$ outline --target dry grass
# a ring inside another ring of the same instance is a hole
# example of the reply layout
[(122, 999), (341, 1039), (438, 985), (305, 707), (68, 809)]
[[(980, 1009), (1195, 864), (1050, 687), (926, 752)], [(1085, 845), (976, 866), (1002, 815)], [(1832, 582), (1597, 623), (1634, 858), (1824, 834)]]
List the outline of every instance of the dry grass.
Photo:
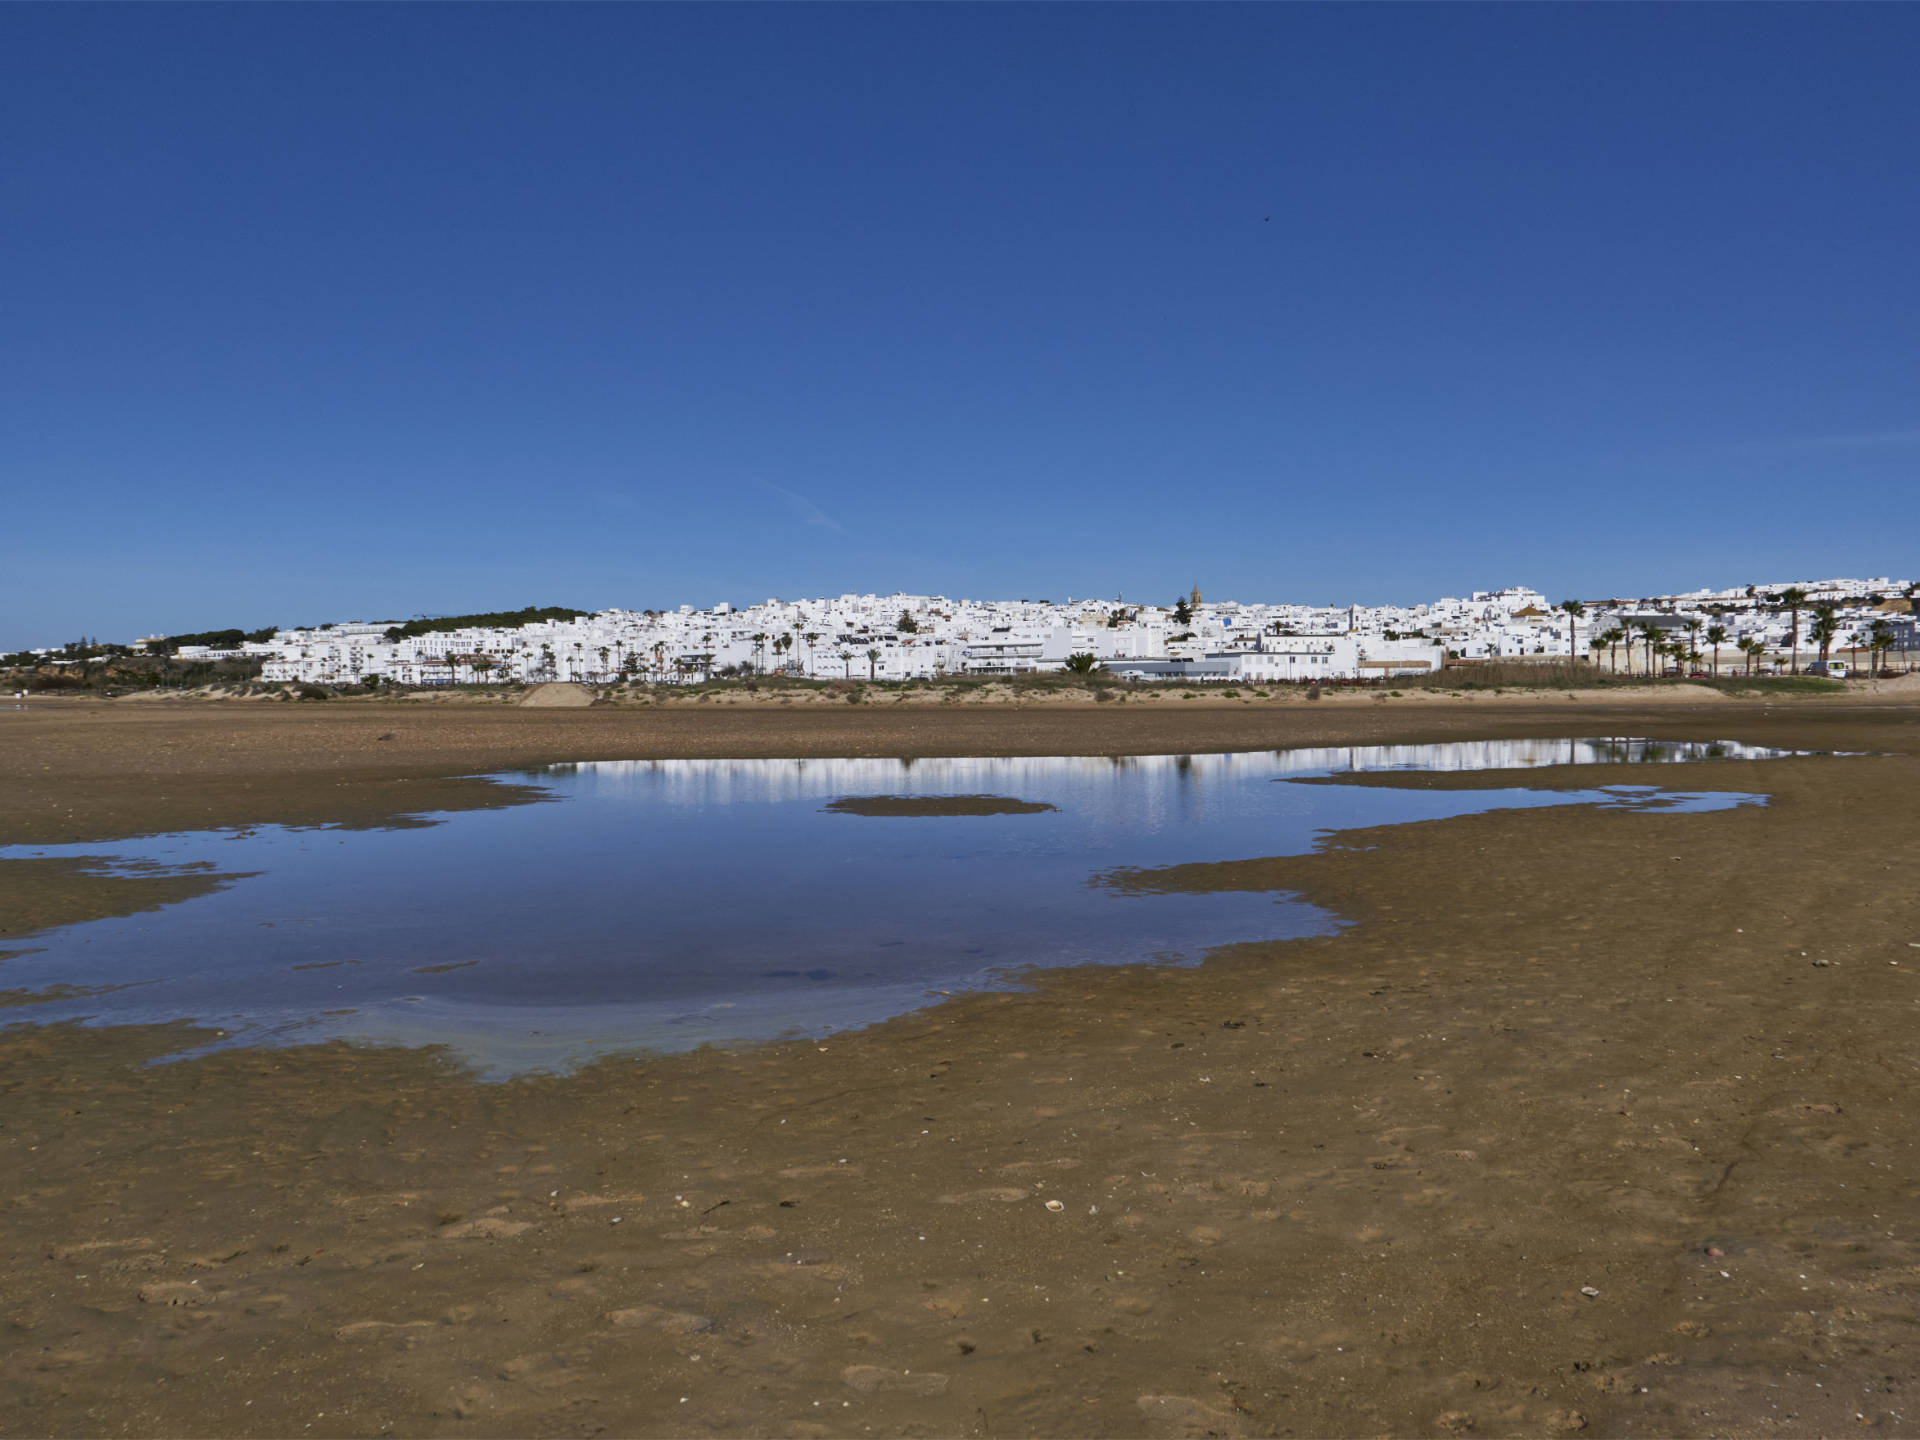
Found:
[(1413, 690), (1555, 689), (1594, 689), (1611, 685), (1648, 683), (1647, 677), (1614, 675), (1583, 662), (1514, 660), (1450, 666), (1438, 672), (1412, 677), (1397, 677), (1390, 683), (1398, 688)]

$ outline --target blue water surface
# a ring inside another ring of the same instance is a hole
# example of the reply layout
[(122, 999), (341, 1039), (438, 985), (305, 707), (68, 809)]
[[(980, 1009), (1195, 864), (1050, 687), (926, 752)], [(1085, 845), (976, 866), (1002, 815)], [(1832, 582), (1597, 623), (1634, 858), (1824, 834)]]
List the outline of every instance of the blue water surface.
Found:
[[(0, 1011), (0, 1024), (197, 1022), (223, 1031), (218, 1044), (294, 1044), (336, 1037), (374, 1044), (439, 1045), (488, 1078), (571, 1066), (602, 1055), (749, 1042), (873, 1023), (956, 991), (1016, 985), (1022, 969), (1096, 963), (1193, 963), (1221, 944), (1328, 933), (1339, 918), (1288, 894), (1124, 894), (1097, 882), (1110, 870), (1305, 853), (1331, 831), (1506, 809), (1578, 804), (1711, 810), (1760, 801), (1756, 795), (1614, 786), (1579, 791), (1398, 789), (1274, 782), (1381, 769), (1473, 770), (1574, 763), (1759, 757), (1781, 753), (1752, 747), (1624, 740), (1553, 740), (1128, 758), (622, 761), (555, 765), (526, 776), (556, 802), (434, 815), (432, 824), (374, 831), (283, 827), (173, 834), (110, 846), (0, 847), (0, 857), (110, 855), (117, 864), (209, 865), (237, 877), (220, 890), (154, 912), (45, 931), (0, 965), (0, 988), (46, 993), (42, 1003)], [(986, 794), (1055, 806), (1052, 811), (1017, 815), (874, 817), (826, 810), (837, 798)]]

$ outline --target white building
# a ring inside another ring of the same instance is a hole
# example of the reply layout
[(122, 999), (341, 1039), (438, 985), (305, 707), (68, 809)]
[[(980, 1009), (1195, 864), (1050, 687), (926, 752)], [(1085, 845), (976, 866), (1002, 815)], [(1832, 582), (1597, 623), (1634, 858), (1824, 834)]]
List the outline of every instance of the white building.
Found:
[[(1792, 647), (1790, 612), (1773, 597), (1788, 587), (1748, 587), (1675, 596), (1589, 600), (1584, 617), (1571, 618), (1536, 589), (1512, 587), (1406, 606), (1320, 606), (1286, 602), (1183, 602), (1185, 609), (1090, 599), (982, 601), (934, 595), (862, 594), (658, 611), (613, 610), (509, 628), (475, 627), (399, 636), (388, 622), (357, 622), (279, 633), (242, 651), (262, 659), (267, 680), (351, 683), (373, 676), (407, 686), (569, 680), (591, 685), (694, 682), (721, 671), (903, 681), (955, 674), (1008, 675), (1057, 670), (1075, 653), (1090, 653), (1115, 674), (1274, 683), (1387, 677), (1436, 669), (1446, 659), (1534, 658), (1623, 661), (1637, 646), (1617, 643), (1592, 649), (1593, 640), (1643, 619), (1701, 643), (1705, 625), (1726, 626), (1726, 646), (1757, 637), (1785, 661)], [(1846, 646), (1904, 602), (1907, 581), (1803, 581), (1797, 649), (1803, 663), (1816, 649), (1807, 636), (1816, 603), (1836, 603)]]

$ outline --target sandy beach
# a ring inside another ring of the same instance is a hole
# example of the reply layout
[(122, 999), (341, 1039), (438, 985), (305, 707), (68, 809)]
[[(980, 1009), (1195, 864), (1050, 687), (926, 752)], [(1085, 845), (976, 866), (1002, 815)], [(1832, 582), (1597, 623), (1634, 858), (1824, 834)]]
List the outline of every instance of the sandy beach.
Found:
[[(0, 844), (94, 844), (175, 829), (276, 824), (382, 826), (431, 811), (540, 802), (536, 792), (485, 777), (561, 759), (1178, 753), (1491, 737), (1619, 735), (1732, 740), (1869, 755), (1608, 770), (1604, 779), (1764, 794), (1769, 803), (1702, 815), (1560, 806), (1344, 832), (1314, 855), (1174, 867), (1137, 880), (1168, 889), (1296, 892), (1353, 922), (1336, 936), (1228, 947), (1200, 966), (1047, 971), (1025, 991), (971, 996), (831, 1039), (600, 1063), (571, 1075), (482, 1085), (432, 1052), (320, 1046), (142, 1063), (181, 1046), (176, 1029), (25, 1026), (0, 1031), (0, 1147), (8, 1243), (0, 1257), (0, 1435), (1417, 1435), (1913, 1433), (1919, 1281), (1920, 912), (1910, 874), (1920, 835), (1920, 698), (1899, 687), (1832, 700), (1623, 697), (1105, 705), (602, 707), (44, 702), (0, 714)], [(218, 876), (109, 876), (32, 855), (0, 861), (0, 951), (27, 949), (35, 929), (172, 902)], [(1519, 774), (1373, 776), (1352, 784), (1589, 786), (1577, 767)]]

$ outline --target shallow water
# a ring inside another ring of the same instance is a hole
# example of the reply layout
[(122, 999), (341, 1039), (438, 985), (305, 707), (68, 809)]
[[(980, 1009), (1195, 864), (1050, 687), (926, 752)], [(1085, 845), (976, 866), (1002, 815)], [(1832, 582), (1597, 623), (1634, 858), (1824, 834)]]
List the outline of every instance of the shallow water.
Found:
[[(197, 1021), (223, 1030), (222, 1044), (289, 1044), (336, 1037), (379, 1044), (438, 1044), (489, 1078), (572, 1066), (605, 1053), (676, 1050), (857, 1026), (923, 1006), (947, 992), (1017, 984), (1023, 967), (1136, 962), (1194, 963), (1220, 944), (1328, 933), (1339, 919), (1292, 896), (1268, 894), (1125, 895), (1093, 882), (1109, 870), (1308, 852), (1330, 830), (1571, 803), (1712, 810), (1761, 801), (1757, 796), (1616, 785), (1581, 791), (1430, 791), (1272, 783), (1352, 772), (1768, 757), (1786, 753), (1742, 745), (1604, 740), (1510, 741), (1129, 758), (592, 762), (548, 767), (529, 777), (560, 802), (443, 814), (431, 825), (372, 831), (270, 828), (171, 835), (117, 846), (0, 847), (0, 858), (103, 854), (125, 864), (212, 865), (242, 875), (224, 889), (155, 912), (48, 931), (0, 967), (0, 989), (84, 990), (0, 1013), (0, 1023)], [(940, 813), (940, 803), (893, 806), (905, 815), (828, 810), (834, 800), (884, 796), (923, 802), (996, 796), (1054, 808), (1021, 813)]]

